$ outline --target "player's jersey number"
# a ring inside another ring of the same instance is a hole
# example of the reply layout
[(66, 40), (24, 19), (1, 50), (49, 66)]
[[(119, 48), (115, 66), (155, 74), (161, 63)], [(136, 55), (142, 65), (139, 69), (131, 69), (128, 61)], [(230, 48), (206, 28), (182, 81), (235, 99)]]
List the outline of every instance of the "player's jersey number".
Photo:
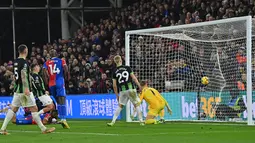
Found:
[(127, 82), (129, 79), (129, 73), (126, 71), (125, 71), (121, 73), (117, 73), (116, 77), (118, 78), (118, 82), (120, 83)]
[(14, 67), (14, 71), (15, 79), (18, 80), (19, 79), (18, 68), (16, 67)]
[(53, 65), (52, 63), (50, 66), (49, 64), (50, 73), (51, 75), (55, 74), (59, 74), (60, 72), (59, 68), (57, 68), (56, 64)]

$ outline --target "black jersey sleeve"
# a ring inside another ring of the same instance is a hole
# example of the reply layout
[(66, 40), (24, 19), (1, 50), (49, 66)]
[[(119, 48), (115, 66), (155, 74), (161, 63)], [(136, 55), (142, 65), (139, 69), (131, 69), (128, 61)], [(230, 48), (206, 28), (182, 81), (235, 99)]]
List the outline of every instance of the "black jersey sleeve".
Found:
[(117, 77), (116, 76), (116, 72), (115, 74), (116, 70), (115, 68), (112, 73), (112, 79), (116, 79)]
[(127, 70), (129, 74), (133, 74), (133, 72), (131, 68), (132, 67), (127, 66)]

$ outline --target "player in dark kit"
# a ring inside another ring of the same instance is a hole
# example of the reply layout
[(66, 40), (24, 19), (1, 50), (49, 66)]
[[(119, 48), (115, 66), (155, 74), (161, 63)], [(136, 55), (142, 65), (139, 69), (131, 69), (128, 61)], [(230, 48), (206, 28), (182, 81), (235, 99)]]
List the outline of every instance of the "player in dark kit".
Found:
[(49, 97), (49, 92), (45, 90), (44, 83), (40, 75), (38, 74), (40, 70), (40, 66), (37, 64), (33, 64), (31, 67), (31, 68), (33, 72), (31, 76), (32, 82), (32, 89), (35, 96), (38, 101), (39, 99), (41, 103), (44, 108), (42, 109), (38, 112), (40, 115), (48, 112), (53, 110), (54, 109), (54, 105), (52, 100), (50, 96)]
[(19, 57), (15, 60), (14, 61), (14, 71), (15, 77), (14, 94), (12, 102), (12, 106), (10, 110), (9, 109), (7, 113), (4, 121), (0, 131), (0, 134), (5, 135), (9, 134), (6, 130), (8, 124), (18, 110), (20, 106), (27, 107), (31, 112), (33, 118), (43, 133), (50, 133), (54, 131), (55, 129), (54, 127), (49, 129), (48, 129), (42, 124), (41, 119), (39, 116), (38, 111), (33, 93), (31, 92), (30, 73), (30, 71), (26, 58), (28, 54), (28, 50), (27, 46), (22, 44), (18, 48), (19, 53)]
[(129, 100), (132, 102), (135, 107), (139, 118), (140, 124), (140, 125), (144, 125), (140, 108), (140, 100), (138, 96), (137, 95), (136, 87), (134, 86), (133, 81), (134, 81), (141, 91), (141, 87), (139, 82), (129, 66), (126, 66), (122, 65), (122, 60), (120, 56), (115, 56), (114, 59), (115, 64), (116, 62), (117, 67), (115, 71), (113, 73), (113, 84), (114, 92), (119, 103), (119, 107), (116, 110), (113, 117), (112, 122), (107, 124), (109, 126), (113, 126), (123, 107), (124, 106), (126, 105)]

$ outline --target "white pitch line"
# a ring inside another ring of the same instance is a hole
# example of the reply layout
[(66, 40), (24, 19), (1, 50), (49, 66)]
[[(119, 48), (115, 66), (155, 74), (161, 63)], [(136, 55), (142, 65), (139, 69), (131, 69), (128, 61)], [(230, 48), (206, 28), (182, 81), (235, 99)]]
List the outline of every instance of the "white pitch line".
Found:
[[(205, 125), (220, 126), (248, 126), (247, 124), (235, 123), (226, 123), (222, 122), (224, 123), (214, 122), (216, 123), (210, 122), (190, 122), (174, 121), (168, 121), (165, 123), (169, 125), (174, 124), (182, 124), (186, 125), (184, 124), (197, 125)], [(68, 121), (68, 123), (87, 123), (91, 121), (86, 121), (86, 120), (84, 121)], [(100, 127), (98, 126), (85, 126), (88, 127)], [(132, 123), (128, 123), (128, 124), (137, 123), (139, 122), (130, 122)], [(92, 122), (94, 122), (93, 120)], [(116, 124), (118, 124), (117, 122)]]
[[(94, 133), (90, 132), (92, 133), (86, 132), (88, 133), (84, 132), (54, 132), (51, 134), (58, 134), (75, 135), (87, 135), (104, 136), (144, 136), (161, 135), (174, 135), (191, 134), (203, 134), (220, 133), (238, 133), (251, 132), (249, 131), (237, 131), (239, 130), (233, 131), (207, 131), (209, 130), (202, 132), (204, 131), (198, 132), (180, 132), (182, 131), (175, 132), (174, 130), (171, 132), (160, 133), (144, 134), (119, 134), (103, 133)], [(10, 133), (35, 133), (39, 134), (42, 132), (36, 131), (26, 131), (14, 130), (10, 130)]]
[(249, 126), (246, 124), (242, 124), (238, 123), (234, 124), (236, 123), (228, 123), (230, 124), (222, 123), (208, 123), (210, 122), (206, 123), (189, 123), (175, 122), (170, 123), (172, 122), (170, 122), (168, 123), (175, 124), (183, 124), (198, 125), (203, 125), (218, 126)]
[[(105, 136), (118, 136), (121, 134), (116, 134), (102, 133), (93, 133), (79, 132), (54, 132), (51, 134), (62, 134), (77, 135), (90, 135)], [(40, 134), (42, 132), (36, 131), (27, 131), (13, 130), (9, 130), (11, 134), (12, 132), (15, 133), (36, 133)]]
[[(174, 124), (182, 124), (186, 125), (184, 124), (191, 125), (203, 125), (218, 126), (245, 126), (249, 127), (248, 126), (247, 124), (235, 123), (220, 123), (214, 122), (216, 123), (208, 122), (188, 122), (176, 121), (170, 122), (172, 121), (168, 121), (165, 123), (169, 125)], [(68, 123), (87, 123), (91, 122), (91, 121), (87, 121), (85, 120), (83, 121), (68, 121)], [(97, 127), (101, 127), (99, 126), (88, 126), (87, 127), (86, 125), (81, 127), (85, 127), (92, 128)], [(127, 124), (138, 123), (136, 122), (131, 122), (133, 123), (129, 123)], [(4, 121), (0, 121), (1, 124)], [(96, 121), (92, 121), (94, 123)], [(102, 125), (104, 125), (103, 123)], [(255, 126), (254, 124), (253, 126)]]

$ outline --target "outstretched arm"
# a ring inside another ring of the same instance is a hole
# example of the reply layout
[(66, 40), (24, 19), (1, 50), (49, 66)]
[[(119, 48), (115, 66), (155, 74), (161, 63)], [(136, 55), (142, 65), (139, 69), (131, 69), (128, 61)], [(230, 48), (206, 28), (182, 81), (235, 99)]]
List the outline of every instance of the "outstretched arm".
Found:
[(162, 98), (165, 103), (165, 107), (166, 106), (168, 111), (170, 114), (171, 115), (172, 115), (172, 111), (170, 106), (163, 96), (159, 93), (157, 94)]
[(139, 88), (140, 91), (142, 91), (141, 85), (140, 84), (138, 80), (134, 74), (132, 72), (130, 75), (132, 79), (136, 84)]

